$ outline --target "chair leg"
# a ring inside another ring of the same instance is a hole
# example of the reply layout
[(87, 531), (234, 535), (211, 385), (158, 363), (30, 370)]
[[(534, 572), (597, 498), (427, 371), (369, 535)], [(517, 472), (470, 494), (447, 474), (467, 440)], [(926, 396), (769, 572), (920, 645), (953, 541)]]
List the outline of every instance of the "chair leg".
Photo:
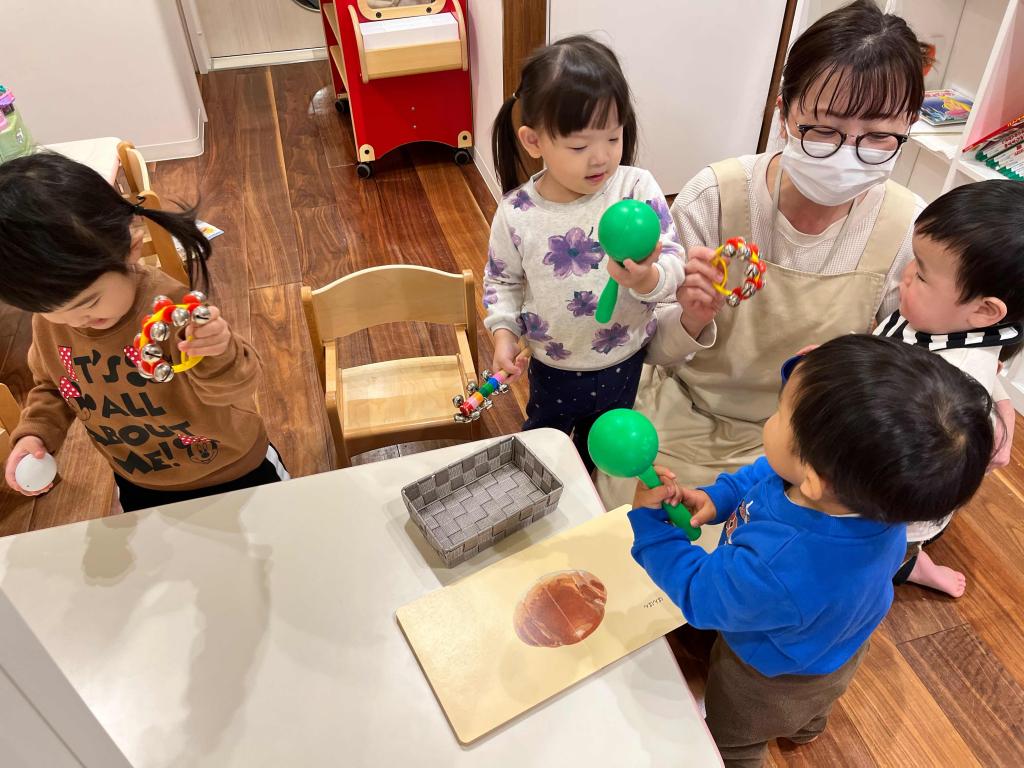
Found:
[(326, 404), (327, 416), (330, 429), (332, 436), (335, 449), (335, 457), (334, 468), (343, 468), (351, 466), (350, 456), (346, 445), (339, 414), (336, 406), (330, 399)]

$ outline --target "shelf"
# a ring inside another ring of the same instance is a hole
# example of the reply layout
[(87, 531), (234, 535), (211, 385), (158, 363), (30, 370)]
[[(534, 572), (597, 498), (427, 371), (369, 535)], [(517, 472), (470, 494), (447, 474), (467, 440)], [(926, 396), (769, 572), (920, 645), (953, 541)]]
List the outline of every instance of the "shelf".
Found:
[(344, 64), (343, 55), (339, 45), (333, 45), (329, 47), (329, 54), (342, 80), (344, 86), (348, 91), (348, 82)]
[(910, 140), (916, 146), (937, 156), (947, 162), (952, 161), (959, 151), (962, 135), (961, 133), (942, 133), (938, 134), (912, 134)]
[(961, 157), (956, 164), (958, 171), (976, 181), (997, 180), (1007, 180), (1010, 178), (1004, 175), (971, 157)]
[(334, 35), (335, 39), (338, 43), (340, 45), (341, 40), (339, 23), (337, 15), (337, 7), (334, 3), (330, 3), (330, 8), (322, 7), (322, 11), (328, 22)]

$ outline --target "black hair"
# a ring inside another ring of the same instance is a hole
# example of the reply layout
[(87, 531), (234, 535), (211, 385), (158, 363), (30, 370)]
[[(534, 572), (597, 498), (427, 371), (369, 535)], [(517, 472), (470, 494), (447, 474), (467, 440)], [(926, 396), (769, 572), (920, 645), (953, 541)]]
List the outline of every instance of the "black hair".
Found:
[(492, 149), (496, 170), (504, 192), (509, 192), (525, 180), (526, 171), (520, 152), (514, 108), (519, 103), (519, 123), (554, 136), (566, 136), (593, 126), (604, 126), (614, 109), (623, 128), (621, 164), (633, 165), (637, 136), (636, 119), (629, 88), (615, 54), (608, 47), (588, 36), (576, 34), (535, 50), (524, 63), (519, 84), (514, 94), (504, 102), (493, 124)]
[(838, 501), (852, 512), (883, 522), (907, 522), (940, 519), (968, 501), (979, 487), (993, 452), (992, 399), (979, 383), (941, 357), (917, 346), (873, 336), (852, 334), (839, 337), (809, 352), (797, 365), (787, 387), (793, 387), (790, 421), (794, 438), (794, 451), (829, 484)]
[(943, 194), (923, 210), (915, 223), (915, 233), (928, 237), (955, 254), (958, 260), (957, 277), (960, 304), (984, 296), (991, 296), (1004, 301), (1007, 309), (1006, 322), (1024, 322), (1024, 182), (1008, 180), (989, 180), (957, 187)]
[(870, 0), (858, 0), (820, 18), (797, 38), (789, 52), (784, 68), (781, 91), (783, 117), (787, 116), (792, 105), (798, 104), (802, 107), (809, 96), (815, 105), (831, 83), (835, 87), (826, 111), (839, 117), (859, 117), (867, 119), (882, 119), (903, 116), (910, 121), (915, 120), (924, 98), (924, 69), (930, 61), (926, 46), (920, 42), (904, 20), (898, 16), (884, 13)]
[(62, 155), (44, 152), (0, 163), (0, 301), (31, 312), (48, 312), (63, 306), (107, 272), (128, 273), (132, 219), (138, 214), (160, 226), (181, 243), (186, 255), (190, 287), (207, 289), (209, 280), (206, 262), (212, 246), (196, 225), (194, 208), (179, 213), (142, 208), (124, 197), (97, 172)]

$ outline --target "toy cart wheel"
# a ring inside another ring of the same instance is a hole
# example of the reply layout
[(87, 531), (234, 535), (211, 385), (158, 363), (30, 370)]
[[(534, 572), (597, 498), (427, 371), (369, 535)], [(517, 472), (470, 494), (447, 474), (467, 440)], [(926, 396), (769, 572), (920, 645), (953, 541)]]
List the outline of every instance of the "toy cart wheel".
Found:
[(472, 156), (470, 152), (466, 149), (457, 149), (454, 154), (454, 160), (457, 165), (465, 165), (471, 162)]
[(373, 167), (371, 163), (364, 163), (366, 162), (357, 164), (357, 173), (360, 178), (367, 179), (371, 177), (373, 173)]
[(347, 98), (337, 98), (335, 104), (336, 110), (342, 114), (348, 114), (350, 109), (349, 102)]

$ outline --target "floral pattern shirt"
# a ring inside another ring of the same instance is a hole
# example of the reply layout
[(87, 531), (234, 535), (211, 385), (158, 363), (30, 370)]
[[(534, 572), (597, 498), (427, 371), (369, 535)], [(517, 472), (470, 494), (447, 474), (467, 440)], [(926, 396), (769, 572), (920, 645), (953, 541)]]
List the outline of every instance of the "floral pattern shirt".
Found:
[[(657, 327), (653, 309), (658, 302), (674, 300), (675, 292), (683, 280), (684, 253), (662, 191), (648, 170), (621, 165), (600, 191), (568, 203), (555, 203), (540, 197), (535, 185), (543, 171), (505, 196), (499, 204), (492, 226), (484, 282), (485, 324), (490, 331), (505, 328), (526, 340), (535, 359), (553, 367), (571, 370), (599, 370), (623, 362), (649, 342)], [(598, 221), (609, 206), (627, 197), (647, 202), (661, 220), (661, 253), (656, 268), (660, 276), (657, 286), (648, 295), (620, 289), (614, 313), (606, 325), (594, 319), (599, 297), (609, 279), (604, 252), (597, 238)]]

